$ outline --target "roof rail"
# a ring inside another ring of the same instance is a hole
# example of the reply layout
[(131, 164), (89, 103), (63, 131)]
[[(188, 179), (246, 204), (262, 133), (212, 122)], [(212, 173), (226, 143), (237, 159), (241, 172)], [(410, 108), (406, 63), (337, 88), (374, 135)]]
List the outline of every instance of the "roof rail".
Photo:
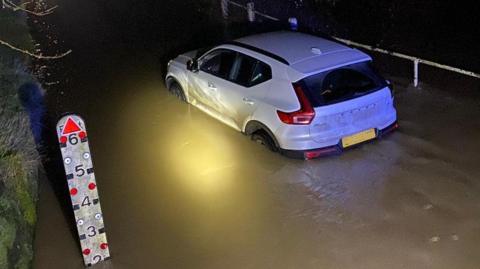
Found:
[(231, 41), (229, 42), (223, 43), (226, 45), (232, 45), (240, 47), (259, 53), (276, 60), (284, 64), (289, 65), (291, 64), (286, 60), (280, 56), (270, 52), (241, 42), (235, 41)]

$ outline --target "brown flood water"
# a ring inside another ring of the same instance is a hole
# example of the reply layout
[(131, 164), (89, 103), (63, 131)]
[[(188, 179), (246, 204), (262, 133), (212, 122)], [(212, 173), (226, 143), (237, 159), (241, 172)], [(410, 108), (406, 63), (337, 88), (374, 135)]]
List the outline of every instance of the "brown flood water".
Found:
[[(112, 259), (94, 268), (477, 268), (480, 264), (480, 171), (478, 164), (480, 121), (463, 119), (478, 119), (480, 111), (479, 101), (452, 96), (426, 87), (422, 91), (399, 87), (397, 97), (401, 130), (387, 138), (346, 152), (340, 156), (308, 161), (291, 160), (265, 150), (241, 134), (218, 122), (191, 106), (178, 101), (166, 93), (160, 78), (144, 74), (125, 83), (118, 83), (104, 94), (91, 98), (92, 105), (82, 110), (89, 133)], [(75, 233), (71, 232), (74, 221), (65, 217), (48, 181), (41, 184), (34, 268), (83, 268), (83, 263)]]
[[(347, 151), (343, 155), (310, 161), (291, 160), (265, 150), (245, 137), (194, 108), (178, 101), (166, 93), (158, 67), (157, 55), (172, 57), (184, 47), (200, 47), (201, 34), (215, 32), (205, 24), (194, 5), (197, 1), (70, 0), (57, 2), (60, 6), (53, 15), (46, 17), (48, 29), (41, 37), (49, 38), (48, 31), (57, 28), (60, 44), (74, 52), (64, 59), (49, 63), (49, 72), (61, 83), (47, 88), (47, 99), (52, 116), (68, 111), (79, 113), (86, 121), (112, 259), (93, 268), (340, 268), (344, 269), (451, 268), (480, 268), (480, 99), (450, 95), (428, 87), (418, 90), (407, 87), (408, 82), (397, 79), (397, 104), (401, 129), (385, 139)], [(63, 212), (70, 209), (67, 201), (60, 201), (53, 190), (61, 185), (45, 179), (41, 184), (34, 266), (40, 269), (63, 268), (84, 268), (73, 219)], [(41, 44), (52, 44), (48, 39)]]

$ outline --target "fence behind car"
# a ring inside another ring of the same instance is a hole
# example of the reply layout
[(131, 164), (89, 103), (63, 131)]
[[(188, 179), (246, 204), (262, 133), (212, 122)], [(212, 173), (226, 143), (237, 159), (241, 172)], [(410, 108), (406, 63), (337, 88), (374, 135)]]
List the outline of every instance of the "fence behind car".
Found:
[[(362, 44), (357, 42), (338, 37), (333, 36), (334, 39), (347, 45), (356, 47), (371, 51), (376, 52), (411, 61), (413, 62), (413, 83), (414, 87), (418, 87), (419, 83), (419, 65), (422, 64), (453, 72), (472, 77), (476, 78), (480, 78), (480, 74), (471, 71), (465, 70), (447, 65), (438, 63), (428, 60), (413, 56), (412, 56), (397, 52), (393, 52), (385, 49), (379, 48), (369, 45)], [(280, 19), (258, 11), (254, 9), (253, 1), (245, 6), (242, 4), (234, 1), (228, 0), (222, 0), (222, 10), (224, 10), (224, 18), (228, 18), (228, 4), (246, 10), (250, 22), (253, 14), (255, 14), (264, 18), (275, 21), (281, 21)], [(296, 30), (297, 24), (290, 23), (292, 26), (292, 30)], [(296, 18), (289, 18), (289, 22), (295, 21), (296, 23)]]

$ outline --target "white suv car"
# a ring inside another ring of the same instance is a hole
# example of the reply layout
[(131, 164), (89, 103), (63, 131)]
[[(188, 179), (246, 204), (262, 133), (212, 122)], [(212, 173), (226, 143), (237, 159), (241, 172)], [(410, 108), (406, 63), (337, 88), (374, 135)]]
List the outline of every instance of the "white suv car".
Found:
[(398, 128), (396, 112), (389, 83), (375, 72), (371, 67), (371, 57), (359, 51), (335, 42), (302, 33), (282, 31), (250, 36), (217, 46), (200, 55), (197, 50), (183, 54), (168, 63), (166, 82), (167, 88), (179, 98), (195, 106), (217, 119), (243, 133), (272, 150), (290, 156), (308, 159), (339, 152), (346, 148), (377, 138)]

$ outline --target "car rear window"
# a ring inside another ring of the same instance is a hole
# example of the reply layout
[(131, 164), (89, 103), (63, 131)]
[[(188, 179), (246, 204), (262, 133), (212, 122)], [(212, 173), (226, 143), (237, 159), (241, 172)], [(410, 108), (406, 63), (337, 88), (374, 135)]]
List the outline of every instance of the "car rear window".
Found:
[(381, 89), (387, 86), (386, 82), (371, 66), (371, 62), (363, 62), (338, 68), (313, 75), (302, 80), (302, 83), (311, 102), (314, 107), (332, 104), (356, 98), (373, 92)]

